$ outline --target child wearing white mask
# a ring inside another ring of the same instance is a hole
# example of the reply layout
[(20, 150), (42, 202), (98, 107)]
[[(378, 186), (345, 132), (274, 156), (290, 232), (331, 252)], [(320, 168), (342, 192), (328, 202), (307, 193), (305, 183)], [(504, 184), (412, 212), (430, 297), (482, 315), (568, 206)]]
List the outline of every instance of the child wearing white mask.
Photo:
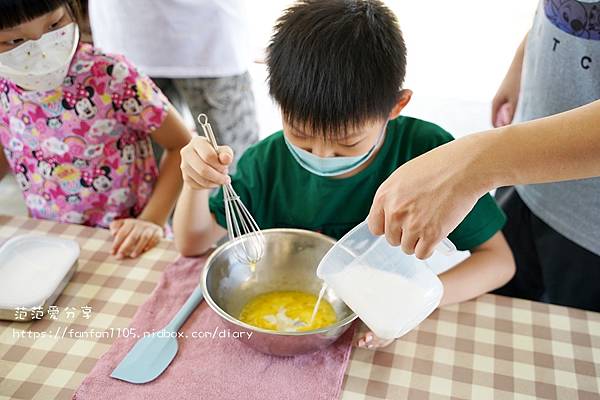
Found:
[[(184, 255), (197, 255), (206, 251), (227, 232), (222, 190), (210, 198), (210, 190), (229, 181), (262, 229), (286, 227), (317, 231), (338, 239), (366, 218), (378, 187), (401, 165), (424, 153), (453, 139), (451, 135), (432, 123), (398, 115), (411, 98), (411, 90), (401, 90), (405, 73), (406, 48), (395, 17), (379, 0), (304, 0), (289, 8), (278, 22), (267, 53), (270, 93), (281, 108), (283, 129), (248, 149), (241, 157), (233, 177), (228, 176), (227, 169), (233, 158), (231, 149), (222, 145), (217, 153), (203, 137), (194, 138), (182, 151), (183, 191), (176, 208), (174, 220), (175, 243)], [(443, 305), (467, 300), (499, 287), (512, 277), (515, 269), (511, 253), (500, 230), (505, 222), (504, 214), (487, 194), (479, 200), (471, 212), (449, 236), (459, 250), (471, 250), (470, 257), (440, 277), (444, 287)], [(359, 345), (369, 347), (388, 344), (369, 333), (358, 340)], [(402, 238), (402, 231), (387, 239), (397, 244), (410, 238)]]
[[(141, 74), (122, 56), (105, 54), (87, 44), (79, 43), (79, 31), (77, 23), (80, 7), (77, 0), (3, 0), (0, 4), (0, 148), (0, 177), (10, 170), (16, 175), (31, 217), (109, 228), (114, 238), (112, 251), (118, 257), (135, 257), (157, 244), (164, 234), (164, 227), (181, 187), (179, 151), (192, 137), (178, 115), (150, 80)], [(159, 168), (151, 150), (150, 138), (165, 148), (165, 154)]]

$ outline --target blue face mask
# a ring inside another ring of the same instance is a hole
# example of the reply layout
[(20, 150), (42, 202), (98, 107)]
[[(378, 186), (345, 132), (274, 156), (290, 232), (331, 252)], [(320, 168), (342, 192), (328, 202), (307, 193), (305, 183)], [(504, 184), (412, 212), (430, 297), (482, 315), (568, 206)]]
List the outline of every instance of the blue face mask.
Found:
[(312, 173), (319, 176), (333, 176), (345, 174), (357, 168), (367, 161), (380, 143), (384, 135), (387, 124), (387, 120), (375, 144), (365, 154), (354, 156), (320, 157), (313, 154), (290, 143), (284, 135), (285, 142), (291, 154), (294, 158), (303, 168)]

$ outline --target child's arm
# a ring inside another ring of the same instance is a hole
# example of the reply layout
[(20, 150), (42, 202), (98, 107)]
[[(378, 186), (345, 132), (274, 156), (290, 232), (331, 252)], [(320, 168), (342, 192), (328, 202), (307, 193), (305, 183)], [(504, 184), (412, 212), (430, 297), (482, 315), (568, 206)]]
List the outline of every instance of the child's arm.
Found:
[(176, 248), (185, 256), (193, 256), (202, 254), (212, 247), (218, 240), (226, 234), (226, 230), (217, 224), (214, 216), (210, 212), (208, 202), (210, 190), (230, 181), (227, 166), (233, 161), (233, 152), (228, 146), (220, 146), (218, 154), (204, 137), (195, 137), (181, 152), (182, 161), (181, 167), (184, 183), (183, 191), (177, 203), (173, 224)]
[(213, 214), (211, 214), (208, 205), (209, 190), (196, 190), (191, 188), (188, 184), (184, 183), (182, 193), (177, 203), (173, 222), (176, 249), (184, 256), (196, 256), (204, 253), (209, 249), (221, 238), (228, 232), (225, 229), (218, 225)]
[(152, 194), (146, 206), (137, 219), (122, 219), (114, 221), (109, 228), (114, 235), (113, 252), (118, 257), (135, 257), (156, 245), (163, 236), (163, 229), (173, 208), (181, 189), (182, 181), (179, 166), (181, 161), (180, 150), (191, 140), (191, 135), (178, 113), (171, 107), (161, 126), (152, 133), (152, 139), (165, 149), (162, 160), (160, 160), (159, 175)]
[(515, 273), (515, 265), (511, 251), (502, 233), (498, 232), (491, 238), (479, 246), (471, 250), (471, 256), (453, 268), (439, 276), (444, 286), (444, 294), (441, 301), (440, 306), (466, 301), (498, 288), (508, 282)]
[(515, 54), (512, 62), (494, 98), (492, 102), (492, 125), (496, 127), (509, 125), (512, 121), (516, 110), (519, 95), (521, 80), (521, 76), (525, 47), (527, 40), (528, 34), (526, 34)]
[(3, 178), (10, 169), (10, 167), (4, 153), (2, 144), (1, 146), (0, 144), (0, 180)]
[(163, 157), (160, 161), (159, 175), (152, 195), (143, 211), (138, 218), (144, 220), (154, 222), (162, 227), (167, 221), (181, 190), (182, 184), (182, 179), (180, 169), (181, 158), (180, 153), (184, 146), (190, 142), (192, 136), (179, 115), (172, 107), (163, 123), (157, 130), (152, 133), (152, 139), (164, 149)]

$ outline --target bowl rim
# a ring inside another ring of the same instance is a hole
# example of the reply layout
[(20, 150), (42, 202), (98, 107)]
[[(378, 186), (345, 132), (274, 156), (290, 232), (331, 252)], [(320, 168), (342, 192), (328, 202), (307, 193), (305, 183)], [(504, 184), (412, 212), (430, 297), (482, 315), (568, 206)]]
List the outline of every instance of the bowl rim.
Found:
[[(210, 254), (207, 258), (203, 267), (200, 282), (204, 298), (211, 309), (221, 317), (234, 324), (253, 331), (274, 335), (287, 336), (305, 336), (324, 333), (343, 327), (349, 324), (359, 317), (346, 303), (351, 312), (347, 317), (331, 325), (324, 327), (307, 331), (289, 332), (270, 330), (258, 327), (245, 323), (234, 317), (218, 306), (209, 293), (207, 289), (207, 279), (212, 260), (235, 244), (239, 239), (232, 241), (228, 241), (215, 249)], [(320, 233), (302, 229), (290, 228), (272, 228), (261, 230), (263, 234), (280, 233), (299, 233), (324, 239), (334, 245), (336, 240), (326, 235)]]

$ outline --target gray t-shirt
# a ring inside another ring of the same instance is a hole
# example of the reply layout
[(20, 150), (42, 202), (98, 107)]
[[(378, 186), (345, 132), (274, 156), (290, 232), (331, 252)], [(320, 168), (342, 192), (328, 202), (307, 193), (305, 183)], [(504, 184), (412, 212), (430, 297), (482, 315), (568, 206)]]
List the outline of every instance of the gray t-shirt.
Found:
[[(541, 0), (526, 46), (519, 100), (515, 117), (515, 122), (535, 119), (566, 111), (591, 102), (600, 98), (600, 1)], [(595, 178), (555, 183), (518, 186), (518, 192), (531, 211), (559, 233), (581, 246), (600, 256), (600, 178)]]

